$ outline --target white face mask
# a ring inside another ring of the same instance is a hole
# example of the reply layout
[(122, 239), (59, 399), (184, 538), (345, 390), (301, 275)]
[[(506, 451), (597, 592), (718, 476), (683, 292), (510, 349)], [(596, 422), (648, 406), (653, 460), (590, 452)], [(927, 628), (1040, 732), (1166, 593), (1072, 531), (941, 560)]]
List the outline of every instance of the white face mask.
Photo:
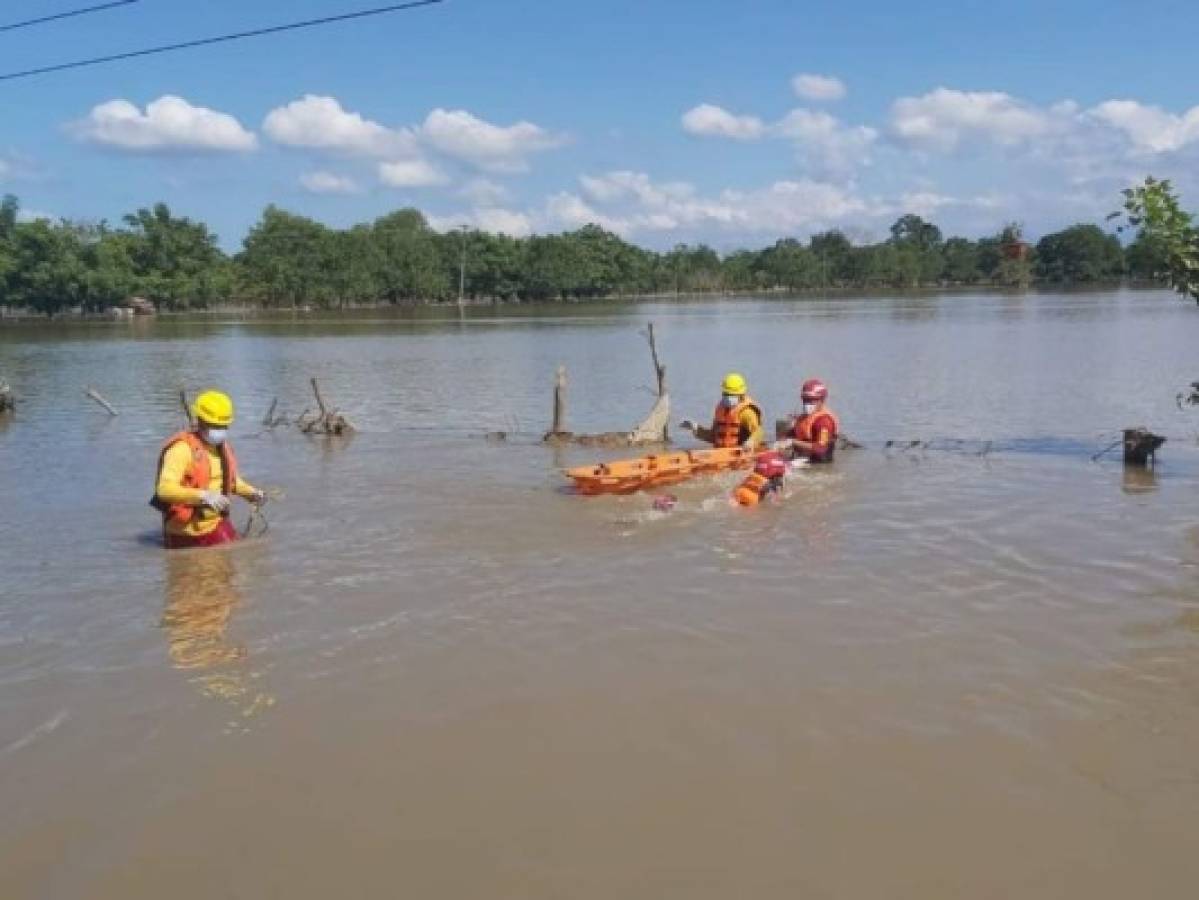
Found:
[(724, 406), (730, 409), (734, 408), (738, 405), (740, 398), (734, 395), (723, 395), (722, 402)]
[(202, 432), (202, 436), (206, 442), (213, 446), (219, 446), (223, 444), (227, 438), (228, 430), (223, 428), (205, 428)]
[(813, 402), (803, 402), (803, 411), (805, 415), (810, 415), (815, 412), (817, 408), (817, 404)]

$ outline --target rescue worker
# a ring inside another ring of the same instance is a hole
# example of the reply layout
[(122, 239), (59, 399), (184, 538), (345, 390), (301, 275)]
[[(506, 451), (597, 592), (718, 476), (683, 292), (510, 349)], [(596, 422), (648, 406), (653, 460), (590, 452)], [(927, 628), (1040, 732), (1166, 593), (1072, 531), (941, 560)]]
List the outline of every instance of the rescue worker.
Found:
[(788, 450), (793, 458), (802, 458), (814, 463), (829, 463), (833, 461), (840, 428), (838, 418), (827, 405), (828, 389), (824, 382), (815, 377), (804, 382), (801, 388), (802, 413), (795, 418), (792, 437), (777, 444), (775, 449)]
[(755, 506), (767, 499), (777, 500), (781, 497), (787, 472), (787, 463), (778, 452), (772, 450), (761, 453), (757, 458), (754, 469), (746, 479), (734, 490), (732, 498), (734, 503), (744, 506)]
[(680, 427), (693, 433), (698, 439), (709, 442), (718, 448), (734, 448), (739, 446), (748, 449), (758, 449), (764, 444), (763, 419), (761, 408), (748, 395), (746, 380), (739, 373), (729, 373), (724, 379), (722, 385), (722, 398), (715, 410), (711, 427), (706, 428), (689, 419), (682, 420)]
[(168, 549), (212, 546), (236, 541), (239, 537), (230, 517), (231, 498), (236, 495), (256, 504), (263, 502), (265, 494), (240, 478), (235, 456), (226, 436), (234, 417), (233, 403), (226, 394), (210, 390), (199, 395), (192, 407), (197, 426), (194, 430), (179, 432), (165, 443), (160, 457), (155, 494), (151, 504), (163, 514), (164, 544)]

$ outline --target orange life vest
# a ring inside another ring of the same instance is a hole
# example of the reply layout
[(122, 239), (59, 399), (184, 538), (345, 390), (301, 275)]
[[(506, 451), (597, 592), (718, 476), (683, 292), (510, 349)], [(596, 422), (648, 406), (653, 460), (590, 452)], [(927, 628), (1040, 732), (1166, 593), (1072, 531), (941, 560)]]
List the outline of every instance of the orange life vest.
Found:
[(831, 461), (835, 450), (837, 438), (840, 432), (838, 418), (830, 409), (824, 408), (810, 415), (802, 415), (795, 422), (794, 435), (797, 440), (813, 443), (818, 442), (820, 431), (825, 430), (829, 431), (829, 444), (822, 454), (813, 454), (814, 461)]
[(787, 465), (783, 458), (775, 451), (768, 451), (759, 456), (753, 472), (738, 486), (733, 495), (735, 501), (744, 506), (756, 506), (771, 493), (781, 491), (783, 487), (783, 480), (787, 472)]
[[(167, 451), (179, 442), (187, 443), (192, 455), (192, 460), (184, 474), (182, 486), (207, 491), (212, 477), (210, 457), (207, 446), (196, 432), (184, 431), (176, 434), (165, 442), (161, 451), (156, 479), (160, 476)], [(237, 461), (231, 445), (226, 440), (219, 449), (222, 466), (222, 483), (221, 492), (227, 496), (233, 495), (238, 475)], [(184, 504), (169, 505), (152, 501), (152, 505), (163, 513), (164, 521), (181, 525), (189, 523), (195, 514), (195, 507)]]
[(722, 403), (717, 404), (711, 429), (714, 448), (733, 448), (741, 445), (751, 436), (741, 424), (740, 417), (747, 409), (751, 409), (757, 414), (760, 426), (762, 419), (762, 410), (751, 398), (745, 397), (734, 408), (728, 408)]

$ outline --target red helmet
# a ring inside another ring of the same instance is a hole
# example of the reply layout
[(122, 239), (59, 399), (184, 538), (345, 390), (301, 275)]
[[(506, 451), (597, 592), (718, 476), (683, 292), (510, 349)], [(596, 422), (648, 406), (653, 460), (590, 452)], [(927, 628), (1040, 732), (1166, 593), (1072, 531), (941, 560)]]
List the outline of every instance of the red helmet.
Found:
[(787, 472), (787, 463), (777, 451), (765, 451), (756, 458), (755, 473), (767, 478), (775, 478), (784, 476)]
[(801, 388), (801, 399), (805, 401), (824, 401), (828, 396), (828, 389), (824, 382), (818, 379), (814, 378), (804, 382)]

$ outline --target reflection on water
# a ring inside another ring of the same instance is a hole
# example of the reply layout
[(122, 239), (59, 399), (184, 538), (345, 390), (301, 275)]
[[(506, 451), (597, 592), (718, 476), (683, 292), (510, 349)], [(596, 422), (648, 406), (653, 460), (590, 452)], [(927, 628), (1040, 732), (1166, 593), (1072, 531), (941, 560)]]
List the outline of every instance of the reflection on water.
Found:
[(174, 668), (194, 672), (190, 679), (204, 696), (220, 699), (236, 708), (242, 719), (247, 719), (274, 704), (274, 696), (255, 690), (254, 683), (258, 676), (249, 669), (247, 648), (229, 635), (230, 621), (242, 599), (236, 585), (237, 546), (163, 553), (166, 567), (166, 603), (160, 623), (167, 636), (169, 657)]
[(1125, 493), (1132, 494), (1139, 494), (1151, 492), (1158, 488), (1157, 474), (1154, 467), (1123, 466), (1122, 488)]

